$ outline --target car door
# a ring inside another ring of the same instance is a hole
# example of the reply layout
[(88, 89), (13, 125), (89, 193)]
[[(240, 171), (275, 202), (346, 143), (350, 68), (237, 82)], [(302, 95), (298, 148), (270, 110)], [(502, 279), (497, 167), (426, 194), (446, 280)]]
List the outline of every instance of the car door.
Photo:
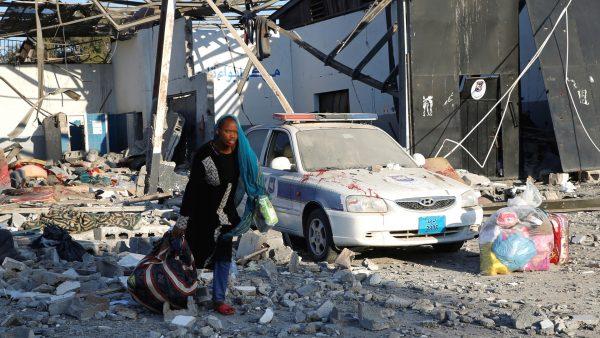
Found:
[[(298, 216), (293, 212), (292, 207), (291, 195), (293, 190), (294, 177), (298, 175), (295, 168), (296, 161), (293, 151), (290, 134), (285, 129), (273, 129), (270, 133), (262, 164), (266, 187), (271, 197), (272, 202), (278, 214), (279, 221), (277, 228), (291, 232), (296, 232), (296, 226), (302, 222), (298, 220)], [(291, 170), (287, 171), (283, 170), (278, 170), (271, 168), (271, 162), (277, 157), (287, 157), (293, 165)]]

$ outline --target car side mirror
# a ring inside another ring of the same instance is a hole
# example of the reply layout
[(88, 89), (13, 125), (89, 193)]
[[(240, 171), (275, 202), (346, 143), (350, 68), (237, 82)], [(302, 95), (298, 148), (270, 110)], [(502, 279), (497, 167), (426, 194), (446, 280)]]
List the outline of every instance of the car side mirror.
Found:
[(292, 165), (290, 161), (287, 157), (278, 157), (274, 159), (273, 159), (270, 165), (271, 169), (283, 171), (288, 171), (292, 169)]
[(413, 159), (415, 162), (419, 167), (423, 167), (426, 163), (426, 159), (423, 155), (419, 153), (415, 153), (413, 156)]

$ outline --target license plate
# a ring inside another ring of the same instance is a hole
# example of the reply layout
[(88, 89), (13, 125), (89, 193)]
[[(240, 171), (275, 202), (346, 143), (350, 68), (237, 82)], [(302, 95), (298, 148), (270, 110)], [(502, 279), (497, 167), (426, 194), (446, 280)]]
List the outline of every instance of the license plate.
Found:
[(421, 235), (439, 234), (445, 231), (446, 225), (446, 216), (429, 216), (427, 217), (419, 217), (419, 225), (418, 234)]

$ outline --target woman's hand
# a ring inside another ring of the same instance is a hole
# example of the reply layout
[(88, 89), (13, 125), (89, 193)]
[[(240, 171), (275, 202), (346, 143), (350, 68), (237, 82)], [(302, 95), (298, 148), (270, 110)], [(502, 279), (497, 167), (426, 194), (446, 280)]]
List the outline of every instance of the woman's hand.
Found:
[(174, 235), (183, 235), (187, 227), (188, 221), (189, 221), (189, 217), (183, 216), (179, 216), (175, 225), (172, 231)]

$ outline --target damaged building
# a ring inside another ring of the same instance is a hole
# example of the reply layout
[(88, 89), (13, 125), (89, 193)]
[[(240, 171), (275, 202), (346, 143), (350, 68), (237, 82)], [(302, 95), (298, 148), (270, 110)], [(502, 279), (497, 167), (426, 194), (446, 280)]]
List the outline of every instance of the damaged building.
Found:
[(0, 0), (0, 213), (0, 337), (142, 336), (147, 337), (277, 337), (300, 336), (367, 337), (519, 336), (524, 335), (599, 336), (600, 316), (597, 276), (600, 271), (600, 135), (596, 115), (599, 50), (594, 39), (600, 3), (587, 0)]
[[(556, 13), (534, 1), (512, 1), (504, 5), (493, 1), (481, 1), (476, 4), (457, 0), (440, 4), (434, 1), (400, 2), (399, 8), (394, 1), (288, 1), (270, 14), (269, 19), (279, 24), (280, 29), (270, 29), (270, 56), (262, 61), (296, 112), (366, 112), (380, 115), (377, 124), (414, 152), (430, 157), (445, 155), (454, 166), (491, 177), (515, 177), (562, 171), (568, 172), (598, 169), (600, 158), (597, 150), (593, 124), (593, 73), (580, 82), (573, 75), (570, 95), (550, 94), (568, 89), (548, 80), (556, 76), (558, 58), (566, 52), (565, 40), (557, 39), (549, 44), (536, 65), (512, 88), (513, 84), (547, 33), (550, 23), (540, 20)], [(82, 63), (75, 48), (49, 43), (44, 71), (46, 89), (69, 88), (81, 95), (77, 102), (63, 95), (50, 95), (44, 99), (42, 114), (65, 112), (70, 138), (61, 150), (97, 150), (103, 153), (138, 149), (151, 122), (153, 74), (158, 35), (155, 8), (115, 9), (121, 19), (119, 32), (102, 17), (98, 6), (91, 3), (54, 6), (47, 4), (41, 19), (46, 33), (54, 37), (100, 39), (105, 48), (104, 59)], [(271, 123), (271, 115), (282, 111), (279, 101), (255, 67), (249, 70), (247, 57), (228, 32), (201, 15), (207, 8), (183, 7), (174, 27), (169, 90), (169, 104), (170, 128), (181, 128), (183, 143), (176, 152), (180, 163), (210, 135), (215, 118), (224, 114), (238, 114), (246, 126)], [(21, 93), (36, 90), (37, 68), (31, 61), (35, 60), (33, 4), (4, 2), (6, 10), (0, 23), (5, 49), (2, 77)], [(23, 147), (23, 155), (39, 158), (48, 158), (42, 124), (30, 123), (18, 137), (12, 140), (4, 137), (3, 146), (17, 140)], [(578, 75), (593, 60), (595, 51), (573, 47), (570, 69)], [(26, 111), (28, 106), (6, 83), (2, 83), (6, 107), (12, 111)], [(2, 133), (7, 136), (23, 117), (17, 114), (8, 114)], [(587, 30), (570, 29), (570, 45), (580, 43)], [(588, 5), (575, 3), (569, 24), (578, 25), (579, 9)], [(63, 22), (96, 18), (60, 28), (58, 14)], [(472, 88), (483, 85), (484, 96), (472, 97)], [(581, 83), (591, 84), (582, 90)], [(453, 149), (466, 136), (459, 148)]]

